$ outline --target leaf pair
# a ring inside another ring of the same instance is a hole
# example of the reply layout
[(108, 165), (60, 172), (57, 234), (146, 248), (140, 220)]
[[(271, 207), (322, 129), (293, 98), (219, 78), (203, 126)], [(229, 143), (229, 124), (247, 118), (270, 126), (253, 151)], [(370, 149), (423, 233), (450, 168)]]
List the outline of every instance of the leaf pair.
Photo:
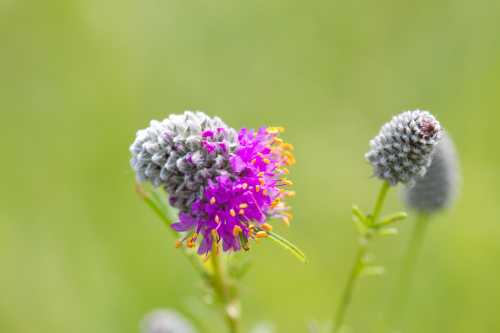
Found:
[(355, 225), (359, 233), (363, 237), (367, 237), (369, 238), (375, 235), (382, 236), (389, 236), (398, 234), (398, 229), (392, 226), (396, 223), (405, 219), (408, 215), (404, 212), (398, 212), (387, 216), (382, 218), (381, 221), (375, 221), (371, 215), (367, 215), (362, 212), (355, 204), (352, 208), (352, 218)]

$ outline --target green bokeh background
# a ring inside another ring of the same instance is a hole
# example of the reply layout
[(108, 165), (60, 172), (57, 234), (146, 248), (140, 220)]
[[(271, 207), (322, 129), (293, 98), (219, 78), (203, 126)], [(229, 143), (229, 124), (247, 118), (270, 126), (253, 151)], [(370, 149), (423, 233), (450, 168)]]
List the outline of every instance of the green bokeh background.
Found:
[[(172, 236), (133, 192), (134, 176), (128, 165), (128, 149), (137, 129), (145, 127), (151, 118), (159, 119), (186, 109), (200, 109), (219, 116), (234, 127), (256, 127), (269, 124), (286, 126), (285, 139), (295, 144), (297, 161), (292, 174), (297, 195), (293, 202), (296, 217), (291, 228), (276, 228), (303, 248), (310, 260), (306, 266), (270, 242), (262, 242), (249, 253), (254, 265), (242, 284), (245, 328), (260, 320), (274, 321), (278, 332), (306, 332), (307, 321), (331, 319), (355, 251), (355, 232), (350, 222), (350, 205), (354, 202), (368, 210), (380, 184), (370, 177), (370, 169), (363, 159), (369, 140), (393, 114), (409, 109), (422, 108), (431, 110), (454, 137), (461, 157), (463, 180), (461, 196), (454, 209), (434, 221), (423, 251), (412, 293), (408, 332), (499, 332), (500, 283), (499, 165), (500, 77), (500, 1), (471, 1), (225, 1), (154, 0), (132, 1), (73, 0), (45, 1), (0, 0), (0, 139), (2, 187), (0, 198), (0, 332), (86, 332), (137, 332), (140, 318), (155, 307), (175, 308), (190, 317), (199, 316), (200, 306), (192, 305), (200, 294), (199, 278), (174, 248)], [(391, 283), (411, 227), (411, 219), (403, 224), (401, 236), (378, 242), (374, 248), (378, 261), (387, 265), (386, 277), (362, 279), (347, 320), (356, 332), (375, 332), (386, 305)], [(391, 192), (386, 211), (401, 209), (396, 190)]]

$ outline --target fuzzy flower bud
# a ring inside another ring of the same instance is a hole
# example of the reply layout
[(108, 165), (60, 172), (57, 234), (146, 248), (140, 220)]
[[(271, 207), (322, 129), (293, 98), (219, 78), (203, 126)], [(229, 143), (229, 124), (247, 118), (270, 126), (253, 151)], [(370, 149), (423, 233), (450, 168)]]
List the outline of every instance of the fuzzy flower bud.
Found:
[(195, 333), (196, 331), (190, 323), (182, 316), (178, 313), (174, 311), (168, 310), (155, 310), (155, 311), (145, 316), (140, 325), (141, 333)]
[(423, 213), (433, 213), (445, 209), (451, 205), (456, 197), (458, 191), (459, 181), (459, 169), (456, 151), (453, 143), (450, 137), (444, 132), (443, 137), (436, 147), (432, 155), (432, 161), (425, 176), (418, 178), (414, 186), (405, 188), (403, 191), (405, 201), (408, 207)]
[(402, 183), (412, 185), (418, 177), (424, 176), (431, 161), (431, 155), (436, 145), (439, 141), (441, 137), (441, 127), (438, 121), (429, 112), (417, 110), (415, 111), (406, 111), (396, 116), (389, 122), (384, 125), (377, 136), (370, 143), (371, 148), (365, 156), (373, 167), (374, 175), (394, 186), (398, 183)]
[(209, 117), (203, 113), (186, 111), (183, 115), (172, 115), (161, 122), (154, 120), (150, 122), (150, 127), (138, 131), (136, 139), (130, 148), (132, 154), (131, 165), (135, 171), (138, 181), (149, 181), (156, 187), (164, 187), (169, 196), (170, 203), (182, 211), (187, 211), (210, 179), (216, 176), (225, 174), (229, 166), (227, 155), (236, 148), (237, 140), (237, 133), (217, 117), (213, 118)]

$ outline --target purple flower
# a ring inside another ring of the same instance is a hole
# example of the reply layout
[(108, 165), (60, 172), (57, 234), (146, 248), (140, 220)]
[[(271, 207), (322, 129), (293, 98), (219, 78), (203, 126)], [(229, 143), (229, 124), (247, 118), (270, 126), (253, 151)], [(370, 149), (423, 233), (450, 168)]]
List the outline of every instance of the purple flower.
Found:
[(238, 137), (239, 144), (233, 153), (228, 155), (230, 167), (227, 174), (219, 175), (209, 180), (201, 196), (193, 203), (190, 212), (180, 214), (178, 223), (171, 225), (176, 231), (186, 231), (190, 233), (186, 239), (188, 247), (193, 247), (198, 239), (203, 238), (197, 252), (203, 254), (210, 252), (214, 241), (222, 243), (223, 251), (237, 251), (241, 249), (248, 249), (248, 240), (267, 236), (266, 232), (272, 228), (266, 221), (271, 218), (278, 218), (288, 223), (291, 216), (284, 202), (284, 197), (293, 195), (292, 191), (288, 191), (284, 188), (292, 183), (283, 177), (288, 173), (287, 166), (294, 163), (294, 158), (291, 152), (292, 146), (284, 142), (276, 136), (281, 129), (271, 128), (262, 128), (257, 131), (245, 129), (240, 130)]
[(292, 183), (284, 177), (289, 173), (287, 167), (295, 162), (292, 152), (293, 147), (280, 139), (278, 135), (284, 129), (271, 127), (254, 130), (243, 128), (238, 132), (229, 127), (218, 118), (211, 118), (200, 112), (186, 112), (182, 115), (174, 115), (161, 122), (152, 122), (150, 127), (140, 131), (131, 149), (132, 155), (132, 165), (140, 181), (150, 181), (155, 186), (162, 186), (168, 194), (170, 204), (179, 209), (179, 220), (171, 226), (176, 231), (185, 233), (184, 237), (177, 242), (178, 246), (198, 247), (198, 254), (206, 254), (211, 251), (214, 243), (221, 244), (224, 251), (236, 251), (249, 248), (249, 240), (266, 237), (272, 226), (266, 222), (270, 219), (282, 219), (287, 225), (292, 217), (285, 203), (285, 198), (295, 193), (285, 189)]

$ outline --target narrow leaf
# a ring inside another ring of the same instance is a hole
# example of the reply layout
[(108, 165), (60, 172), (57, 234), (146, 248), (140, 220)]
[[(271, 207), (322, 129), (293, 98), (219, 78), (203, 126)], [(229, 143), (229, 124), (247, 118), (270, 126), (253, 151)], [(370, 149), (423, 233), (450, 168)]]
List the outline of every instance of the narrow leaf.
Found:
[(378, 235), (383, 236), (393, 236), (398, 234), (399, 232), (397, 228), (383, 228), (377, 231), (377, 233)]
[(284, 248), (289, 251), (296, 257), (301, 261), (305, 263), (306, 261), (306, 257), (304, 253), (296, 246), (292, 243), (283, 237), (279, 235), (274, 232), (268, 231), (267, 233), (270, 239), (271, 239)]
[(367, 216), (355, 205), (353, 205), (352, 208), (352, 212), (353, 216), (357, 217), (359, 221), (368, 226), (369, 224), (369, 222)]
[(136, 184), (136, 191), (139, 195), (144, 201), (158, 216), (166, 226), (170, 229), (171, 222), (166, 213), (164, 209), (166, 209), (157, 202), (157, 200), (153, 199), (150, 193), (147, 193), (144, 189), (140, 184)]
[(151, 192), (157, 203), (162, 209), (162, 210), (168, 218), (172, 221), (177, 221), (178, 219), (178, 213), (177, 209), (169, 205), (166, 199), (167, 199), (165, 193), (157, 189), (153, 189)]
[(365, 235), (368, 231), (368, 229), (365, 224), (358, 219), (357, 216), (353, 215), (353, 221), (357, 229), (359, 234), (361, 235)]
[(376, 226), (379, 227), (388, 225), (393, 224), (397, 222), (401, 221), (407, 218), (407, 213), (403, 212), (399, 212), (392, 214), (383, 218), (381, 222), (377, 223)]

